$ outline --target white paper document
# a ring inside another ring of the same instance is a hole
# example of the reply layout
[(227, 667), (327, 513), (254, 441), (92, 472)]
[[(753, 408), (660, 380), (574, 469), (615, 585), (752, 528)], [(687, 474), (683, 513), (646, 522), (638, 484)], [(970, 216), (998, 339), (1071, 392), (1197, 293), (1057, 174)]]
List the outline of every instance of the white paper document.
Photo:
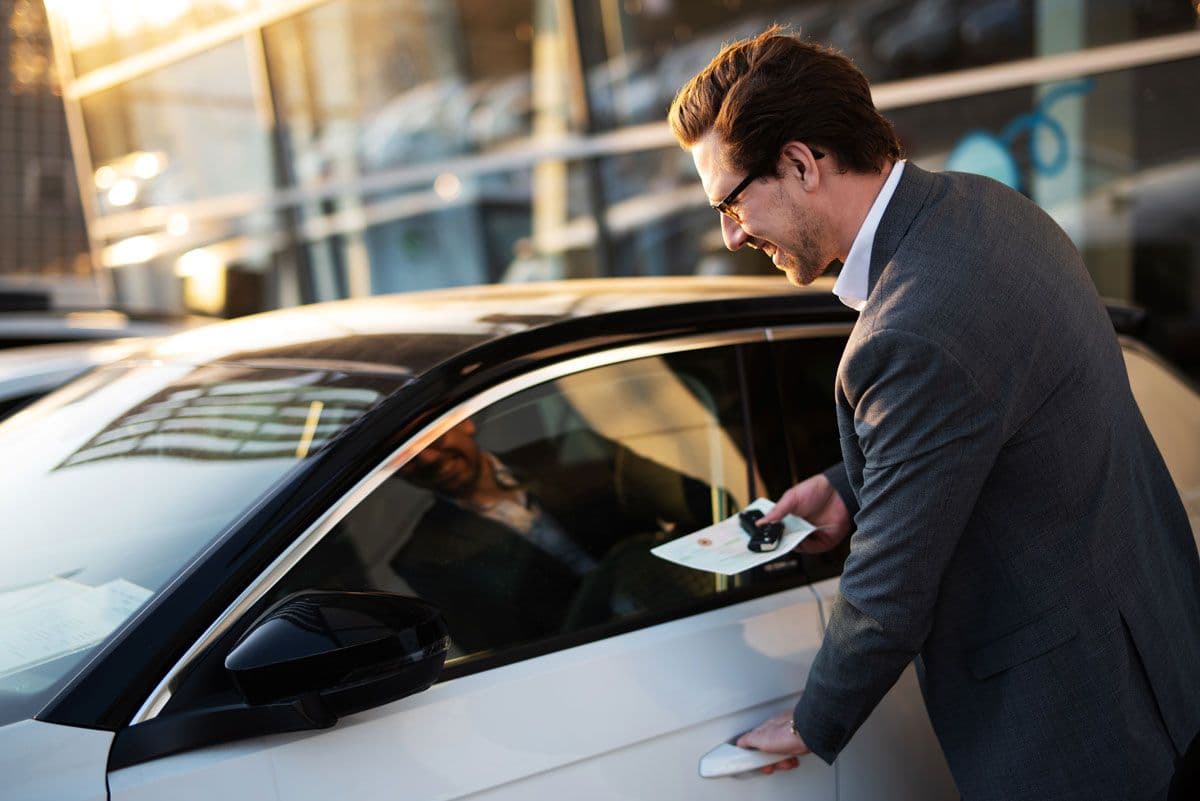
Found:
[[(749, 536), (741, 527), (737, 514), (718, 523), (651, 549), (651, 553), (661, 558), (691, 568), (726, 575), (734, 575), (777, 558), (791, 551), (817, 527), (800, 517), (788, 515), (783, 518), (784, 532), (777, 549), (765, 552), (755, 552), (748, 549)], [(745, 509), (756, 509), (766, 514), (775, 504), (771, 501), (759, 497)]]
[(0, 620), (0, 678), (99, 643), (125, 621), (152, 595), (151, 591), (120, 578), (95, 587), (58, 579), (51, 579), (43, 583), (0, 594), (0, 608), (5, 614)]

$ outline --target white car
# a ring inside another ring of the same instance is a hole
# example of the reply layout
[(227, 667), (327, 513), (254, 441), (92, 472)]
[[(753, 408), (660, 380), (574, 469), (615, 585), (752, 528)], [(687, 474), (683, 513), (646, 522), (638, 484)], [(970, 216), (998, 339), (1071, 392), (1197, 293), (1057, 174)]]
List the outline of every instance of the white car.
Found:
[(0, 349), (0, 420), (92, 368), (119, 360), (148, 347), (149, 341), (134, 337), (111, 340), (67, 342)]
[[(163, 799), (689, 799), (954, 799), (957, 794), (928, 721), (912, 670), (906, 672), (832, 767), (808, 756), (797, 770), (767, 776), (749, 769), (756, 755), (727, 746), (736, 735), (795, 702), (816, 652), (846, 549), (819, 556), (788, 554), (731, 578), (658, 560), (649, 549), (735, 513), (838, 460), (832, 378), (854, 316), (820, 287), (789, 291), (780, 279), (687, 278), (483, 287), (319, 305), (218, 324), (158, 341), (151, 352), (91, 372), (1, 424), (0, 547), (0, 799), (75, 801)], [(1200, 507), (1200, 398), (1150, 354), (1126, 343), (1134, 387), (1194, 517)]]

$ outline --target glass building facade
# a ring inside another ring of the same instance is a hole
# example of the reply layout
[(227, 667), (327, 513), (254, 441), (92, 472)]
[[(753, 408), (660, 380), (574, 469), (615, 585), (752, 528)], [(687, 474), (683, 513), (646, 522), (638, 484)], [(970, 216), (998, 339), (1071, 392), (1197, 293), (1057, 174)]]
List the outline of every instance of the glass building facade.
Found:
[(32, 289), (33, 277), (49, 278), (60, 284), (89, 285), (93, 272), (70, 148), (60, 86), (56, 75), (45, 10), (41, 0), (0, 0), (0, 225), (0, 309), (11, 308), (7, 290)]
[(1148, 308), (1154, 344), (1200, 375), (1200, 34), (1197, 4), (1188, 0), (841, 0), (239, 0), (47, 0), (94, 258), (125, 305), (234, 314), (311, 301), (471, 283), (602, 276), (774, 272), (761, 255), (726, 252), (687, 153), (677, 148), (663, 120), (676, 90), (726, 43), (780, 22), (849, 53), (872, 81), (877, 104), (896, 125), (910, 159), (926, 168), (980, 171), (1012, 185), (1046, 208), (1075, 239), (1103, 295)]

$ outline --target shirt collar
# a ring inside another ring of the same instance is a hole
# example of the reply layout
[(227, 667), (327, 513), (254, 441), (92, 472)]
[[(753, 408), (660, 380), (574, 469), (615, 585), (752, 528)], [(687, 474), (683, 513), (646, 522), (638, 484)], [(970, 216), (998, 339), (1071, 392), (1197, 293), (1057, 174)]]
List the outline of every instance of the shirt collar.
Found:
[(878, 226), (899, 181), (905, 161), (895, 162), (889, 175), (874, 201), (856, 236), (832, 292), (846, 305), (860, 312), (865, 305), (868, 293), (870, 264), (873, 243)]

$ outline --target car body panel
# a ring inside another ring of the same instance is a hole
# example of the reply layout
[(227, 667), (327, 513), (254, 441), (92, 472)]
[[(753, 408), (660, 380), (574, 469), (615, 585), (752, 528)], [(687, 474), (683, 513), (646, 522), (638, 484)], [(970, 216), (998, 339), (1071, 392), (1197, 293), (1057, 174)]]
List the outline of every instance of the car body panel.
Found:
[(24, 801), (102, 801), (107, 798), (105, 768), (113, 734), (109, 732), (56, 725), (33, 720), (24, 720), (0, 728), (0, 798)]
[(1133, 393), (1144, 418), (1176, 484), (1190, 520), (1197, 547), (1200, 548), (1200, 422), (1200, 396), (1184, 377), (1173, 370), (1146, 348), (1131, 341), (1124, 341), (1123, 351)]
[[(347, 718), (330, 732), (269, 737), (234, 745), (238, 763), (255, 751), (274, 773), (279, 798), (317, 800), (337, 795), (370, 801), (402, 795), (420, 799), (561, 797), (628, 798), (661, 797), (726, 798), (733, 779), (700, 779), (696, 769), (700, 757), (712, 747), (756, 724), (763, 715), (795, 702), (794, 692), (819, 647), (821, 629), (814, 598), (808, 588), (795, 589), (445, 682), (415, 696)], [(110, 778), (114, 801), (155, 798), (180, 781), (192, 788), (207, 780), (206, 759), (196, 752), (115, 771)], [(834, 799), (834, 771), (817, 760), (807, 760), (804, 768), (781, 780), (736, 783), (740, 797)], [(600, 784), (582, 788), (576, 783), (580, 774), (596, 777)], [(179, 764), (178, 774), (163, 774), (164, 765)], [(336, 770), (322, 756), (339, 753)], [(224, 747), (217, 747), (212, 757), (220, 762)], [(196, 797), (213, 797), (212, 786)]]

